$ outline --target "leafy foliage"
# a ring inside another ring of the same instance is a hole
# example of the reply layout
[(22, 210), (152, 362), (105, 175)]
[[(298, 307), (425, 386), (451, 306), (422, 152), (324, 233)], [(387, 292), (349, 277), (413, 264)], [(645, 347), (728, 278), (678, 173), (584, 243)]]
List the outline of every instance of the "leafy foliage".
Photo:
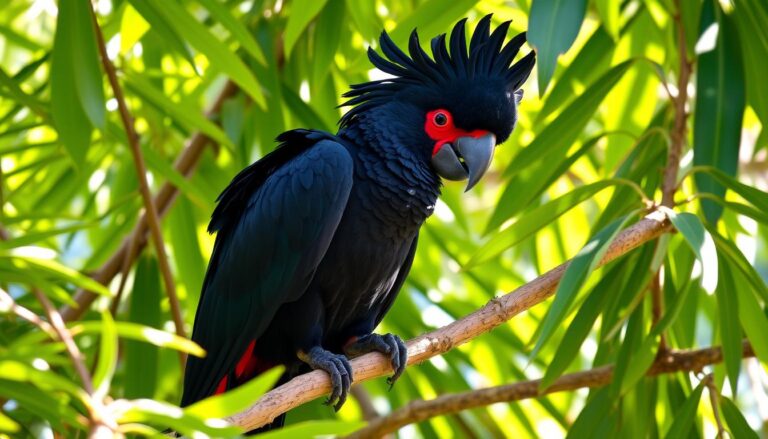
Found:
[[(543, 388), (565, 373), (614, 363), (614, 384), (585, 394), (571, 392), (430, 419), (405, 429), (402, 436), (637, 437), (711, 436), (721, 427), (738, 437), (764, 436), (768, 349), (768, 179), (768, 95), (764, 78), (768, 62), (768, 6), (762, 1), (665, 0), (591, 1), (506, 0), (250, 1), (222, 0), (18, 0), (0, 2), (0, 307), (0, 432), (31, 438), (51, 429), (71, 438), (88, 432), (94, 409), (110, 413), (122, 434), (155, 435), (169, 427), (188, 435), (235, 436), (241, 431), (217, 420), (247, 406), (274, 383), (276, 371), (240, 390), (180, 410), (180, 353), (203, 355), (199, 347), (175, 334), (155, 254), (146, 248), (128, 268), (127, 286), (120, 288), (121, 274), (102, 285), (92, 278), (131, 235), (143, 208), (134, 167), (112, 89), (105, 80), (89, 6), (93, 7), (136, 125), (154, 194), (168, 183), (179, 192), (161, 222), (188, 333), (214, 238), (204, 232), (217, 194), (240, 169), (273, 149), (276, 134), (293, 127), (332, 129), (342, 114), (340, 95), (352, 84), (377, 78), (364, 54), (384, 28), (401, 47), (416, 26), (425, 43), (467, 15), (470, 28), (485, 14), (494, 11), (494, 24), (513, 18), (510, 35), (527, 29), (539, 63), (537, 81), (528, 82), (514, 135), (500, 148), (487, 178), (469, 194), (450, 182), (421, 236), (413, 269), (401, 295), (379, 330), (410, 338), (463, 316), (539, 274), (575, 257), (554, 299), (462, 347), (407, 371), (391, 393), (383, 379), (362, 384), (380, 415), (416, 399), (544, 376)], [(676, 231), (596, 270), (596, 262), (619, 231), (661, 197), (667, 153), (682, 134), (683, 153), (674, 206), (666, 206)], [(318, 401), (291, 412), (280, 437), (344, 434), (360, 427), (364, 405), (351, 400), (337, 415)], [(36, 292), (61, 309), (76, 306), (79, 288), (100, 295), (80, 320), (67, 325), (94, 382), (90, 393)], [(646, 378), (660, 348), (686, 349), (722, 344), (724, 363), (705, 370)], [(682, 133), (675, 124), (682, 52), (692, 61), (693, 74)], [(214, 140), (188, 168), (173, 165), (196, 132)], [(749, 340), (758, 359), (742, 360), (742, 339)]]

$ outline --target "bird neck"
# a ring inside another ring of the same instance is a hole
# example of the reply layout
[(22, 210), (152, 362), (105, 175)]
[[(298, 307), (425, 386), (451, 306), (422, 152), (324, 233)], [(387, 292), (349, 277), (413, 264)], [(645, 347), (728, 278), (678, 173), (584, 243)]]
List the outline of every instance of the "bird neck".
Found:
[(352, 153), (355, 163), (355, 191), (360, 198), (362, 208), (398, 234), (409, 234), (416, 231), (433, 212), (441, 186), (440, 179), (432, 169), (428, 161), (412, 152), (415, 148), (409, 148), (401, 139), (396, 126), (373, 122), (363, 115), (339, 132), (339, 136), (354, 145)]

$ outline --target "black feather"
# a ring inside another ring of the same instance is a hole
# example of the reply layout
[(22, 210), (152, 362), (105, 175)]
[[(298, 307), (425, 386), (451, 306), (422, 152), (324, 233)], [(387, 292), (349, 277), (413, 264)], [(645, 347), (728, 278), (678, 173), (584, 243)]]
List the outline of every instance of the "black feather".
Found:
[(513, 92), (528, 78), (536, 56), (532, 51), (516, 64), (510, 66), (526, 38), (525, 33), (518, 34), (505, 45), (503, 43), (510, 25), (508, 20), (490, 33), (491, 13), (481, 19), (471, 37), (468, 51), (465, 31), (466, 19), (460, 20), (452, 29), (447, 48), (445, 33), (431, 40), (432, 58), (421, 47), (416, 29), (411, 33), (408, 46), (409, 55), (402, 51), (385, 31), (381, 34), (379, 42), (382, 55), (369, 47), (368, 56), (373, 66), (394, 77), (355, 85), (343, 96), (349, 99), (342, 106), (353, 106), (340, 120), (341, 128), (348, 126), (352, 120), (365, 111), (385, 102), (408, 87), (415, 85), (450, 87), (455, 81), (481, 78), (492, 79), (497, 78), (505, 82)]

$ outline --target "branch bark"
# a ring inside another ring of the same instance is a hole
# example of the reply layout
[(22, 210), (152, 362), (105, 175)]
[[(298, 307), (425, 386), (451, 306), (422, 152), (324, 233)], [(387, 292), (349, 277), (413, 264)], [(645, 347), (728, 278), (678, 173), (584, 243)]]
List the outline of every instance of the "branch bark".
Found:
[[(420, 363), (432, 357), (446, 352), (498, 326), (549, 297), (553, 294), (568, 264), (564, 263), (512, 292), (493, 299), (482, 308), (446, 326), (416, 338), (408, 342), (408, 365)], [(266, 394), (247, 410), (228, 418), (229, 422), (249, 430), (265, 425), (281, 414), (330, 392), (330, 382), (327, 374), (321, 371), (314, 371), (297, 377)], [(653, 212), (619, 234), (610, 246), (600, 265), (607, 264), (641, 245), (658, 237), (668, 229), (666, 217), (660, 212)], [(391, 373), (391, 368), (387, 359), (379, 353), (371, 353), (352, 360), (354, 379), (357, 383)]]
[[(386, 416), (375, 419), (365, 427), (348, 436), (348, 439), (379, 437), (410, 424), (423, 421), (434, 417), (501, 402), (509, 402), (538, 397), (547, 394), (584, 388), (602, 387), (611, 383), (613, 375), (613, 365), (607, 365), (585, 371), (564, 375), (544, 390), (540, 389), (540, 380), (533, 380), (455, 394), (445, 394), (431, 400), (422, 400), (414, 401)], [(647, 372), (646, 376), (653, 376), (681, 371), (699, 371), (705, 366), (722, 362), (723, 358), (721, 347), (711, 347), (703, 349), (690, 351), (670, 352), (658, 358)], [(751, 346), (745, 339), (742, 355), (744, 358), (755, 356)]]

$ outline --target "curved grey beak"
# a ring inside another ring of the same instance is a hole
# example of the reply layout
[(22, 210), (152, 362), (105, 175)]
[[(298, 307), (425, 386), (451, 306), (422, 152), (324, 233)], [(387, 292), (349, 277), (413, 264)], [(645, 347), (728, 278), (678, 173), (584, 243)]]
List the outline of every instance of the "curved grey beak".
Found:
[(490, 133), (478, 138), (470, 137), (459, 137), (455, 142), (444, 144), (432, 158), (432, 164), (440, 176), (446, 179), (457, 181), (469, 179), (465, 192), (469, 190), (476, 185), (488, 169), (492, 160), (496, 141), (495, 136)]

